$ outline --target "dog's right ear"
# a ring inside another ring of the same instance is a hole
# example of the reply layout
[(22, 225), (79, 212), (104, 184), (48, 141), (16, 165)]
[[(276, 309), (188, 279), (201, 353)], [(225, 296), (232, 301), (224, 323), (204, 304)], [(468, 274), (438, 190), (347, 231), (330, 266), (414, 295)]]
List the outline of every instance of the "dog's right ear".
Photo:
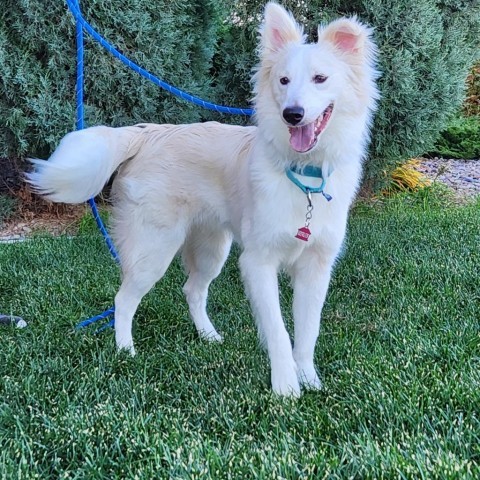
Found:
[(364, 54), (365, 49), (373, 50), (373, 44), (371, 45), (370, 37), (372, 30), (365, 26), (354, 17), (352, 18), (341, 18), (334, 21), (324, 28), (319, 27), (318, 37), (319, 41), (324, 40), (329, 42), (342, 52), (354, 56), (360, 56)]
[(293, 42), (303, 42), (303, 28), (297, 24), (292, 15), (275, 2), (269, 2), (265, 8), (265, 17), (263, 25), (261, 29), (262, 49), (268, 52), (277, 52), (288, 43)]

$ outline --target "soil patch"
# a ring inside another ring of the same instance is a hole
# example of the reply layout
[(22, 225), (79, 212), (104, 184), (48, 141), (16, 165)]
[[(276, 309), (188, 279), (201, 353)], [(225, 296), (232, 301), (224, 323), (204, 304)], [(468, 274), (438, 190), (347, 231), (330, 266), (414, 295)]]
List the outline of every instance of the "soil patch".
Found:
[(13, 217), (0, 225), (0, 242), (9, 242), (18, 241), (33, 234), (47, 233), (56, 235), (67, 234), (75, 234), (78, 229), (79, 220), (83, 217), (88, 210), (87, 204), (77, 205), (54, 204), (42, 200), (33, 194), (25, 186), (17, 191), (15, 195), (19, 202), (19, 206)]

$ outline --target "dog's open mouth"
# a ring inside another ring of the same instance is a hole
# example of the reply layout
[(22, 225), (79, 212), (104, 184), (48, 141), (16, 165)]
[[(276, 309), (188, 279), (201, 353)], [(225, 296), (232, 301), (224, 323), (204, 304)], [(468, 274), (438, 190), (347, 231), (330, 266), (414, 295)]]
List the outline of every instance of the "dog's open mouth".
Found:
[(290, 137), (290, 146), (296, 151), (300, 153), (305, 153), (311, 150), (315, 145), (319, 136), (325, 128), (331, 116), (333, 109), (333, 104), (332, 102), (315, 121), (305, 125), (297, 127), (289, 127)]

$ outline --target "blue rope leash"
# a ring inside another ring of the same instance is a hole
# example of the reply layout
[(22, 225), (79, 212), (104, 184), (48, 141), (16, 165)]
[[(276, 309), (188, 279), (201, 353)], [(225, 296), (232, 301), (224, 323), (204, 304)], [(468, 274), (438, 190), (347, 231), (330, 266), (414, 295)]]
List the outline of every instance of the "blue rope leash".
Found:
[[(204, 100), (189, 94), (171, 85), (155, 76), (126, 57), (108, 42), (86, 22), (81, 13), (78, 0), (66, 0), (67, 5), (75, 19), (76, 25), (77, 67), (76, 90), (76, 130), (85, 129), (84, 117), (84, 30), (111, 54), (137, 73), (174, 95), (204, 108), (222, 113), (243, 115), (250, 116), (254, 114), (254, 109), (238, 108), (218, 105)], [(119, 263), (119, 256), (98, 211), (95, 201), (92, 197), (88, 202), (97, 225), (103, 236), (110, 252), (117, 263)], [(115, 307), (111, 307), (100, 314), (80, 322), (76, 327), (77, 330), (115, 314)], [(99, 333), (108, 328), (114, 327), (114, 318), (94, 332)]]
[[(83, 26), (78, 22), (76, 22), (76, 33), (77, 55), (77, 68), (76, 91), (76, 129), (80, 130), (85, 128), (84, 121), (84, 46)], [(96, 205), (94, 199), (90, 199), (89, 202), (94, 218), (107, 244), (109, 250), (115, 260), (119, 263), (118, 255), (111, 239), (104, 225), (100, 216)], [(74, 0), (77, 5), (78, 7), (78, 0)]]
[(80, 329), (86, 327), (91, 324), (108, 317), (114, 313), (115, 309), (113, 306), (105, 311), (95, 316), (81, 322), (76, 326), (76, 329)]
[[(84, 38), (82, 25), (77, 20), (76, 25), (77, 64), (76, 93), (76, 130), (84, 129), (84, 87)], [(95, 201), (92, 197), (88, 202), (97, 225), (103, 236), (110, 252), (116, 261), (119, 262), (119, 258), (112, 241), (107, 231), (99, 214)], [(115, 308), (111, 307), (97, 316), (92, 317), (79, 323), (76, 327), (77, 330), (86, 327), (91, 324), (114, 314)], [(98, 333), (106, 328), (114, 325), (114, 320), (112, 320), (94, 333)], [(78, 0), (75, 1), (78, 7)]]
[(238, 108), (218, 105), (204, 100), (187, 93), (171, 85), (155, 76), (125, 56), (121, 53), (88, 24), (81, 14), (77, 0), (65, 0), (68, 6), (77, 23), (77, 33), (80, 26), (94, 39), (101, 45), (111, 54), (137, 73), (146, 78), (158, 86), (164, 89), (170, 93), (183, 99), (207, 109), (216, 111), (221, 113), (234, 114), (239, 114), (248, 116), (253, 115), (254, 109)]

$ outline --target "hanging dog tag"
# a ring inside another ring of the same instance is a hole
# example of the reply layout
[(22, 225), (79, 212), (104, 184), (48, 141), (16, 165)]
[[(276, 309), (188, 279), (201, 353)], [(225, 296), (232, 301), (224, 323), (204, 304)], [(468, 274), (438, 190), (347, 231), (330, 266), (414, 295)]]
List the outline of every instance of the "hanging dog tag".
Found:
[(307, 242), (311, 234), (309, 227), (312, 216), (313, 205), (312, 202), (311, 193), (309, 189), (306, 190), (308, 204), (307, 207), (307, 212), (305, 218), (305, 226), (298, 229), (297, 233), (294, 237), (298, 239)]
[(311, 234), (311, 232), (307, 226), (299, 228), (297, 233), (294, 237), (303, 241), (308, 242), (309, 237)]

